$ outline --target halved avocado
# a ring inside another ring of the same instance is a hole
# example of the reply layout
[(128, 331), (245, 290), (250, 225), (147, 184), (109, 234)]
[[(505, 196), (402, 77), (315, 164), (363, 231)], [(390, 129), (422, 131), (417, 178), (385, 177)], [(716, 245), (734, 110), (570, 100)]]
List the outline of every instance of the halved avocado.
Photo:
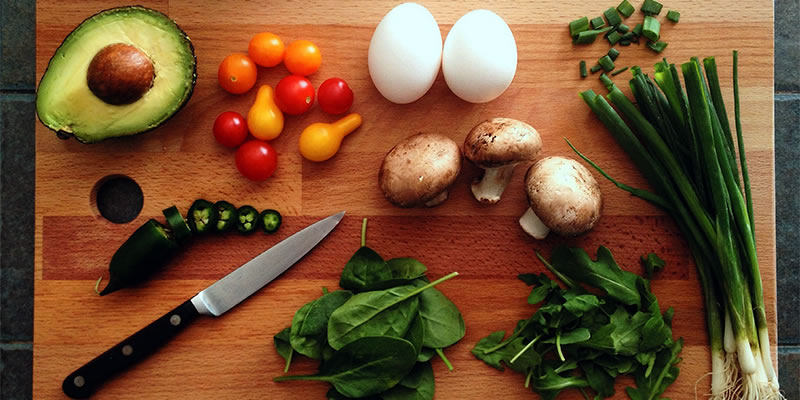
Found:
[(106, 10), (87, 18), (66, 37), (51, 59), (37, 89), (36, 107), (39, 120), (62, 138), (74, 137), (83, 143), (91, 143), (114, 137), (125, 136), (145, 132), (161, 125), (187, 103), (193, 91), (196, 80), (196, 59), (190, 38), (170, 18), (158, 11), (138, 6), (131, 6)]

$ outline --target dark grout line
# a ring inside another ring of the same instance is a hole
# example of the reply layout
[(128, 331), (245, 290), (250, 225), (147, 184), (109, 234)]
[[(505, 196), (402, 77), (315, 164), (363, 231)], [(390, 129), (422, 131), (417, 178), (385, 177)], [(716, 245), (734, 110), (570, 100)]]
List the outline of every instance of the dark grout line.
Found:
[(0, 94), (35, 94), (35, 88), (31, 87), (32, 88), (18, 89), (4, 89), (0, 88)]
[(0, 350), (7, 350), (5, 351), (14, 350), (33, 350), (33, 342), (0, 342)]

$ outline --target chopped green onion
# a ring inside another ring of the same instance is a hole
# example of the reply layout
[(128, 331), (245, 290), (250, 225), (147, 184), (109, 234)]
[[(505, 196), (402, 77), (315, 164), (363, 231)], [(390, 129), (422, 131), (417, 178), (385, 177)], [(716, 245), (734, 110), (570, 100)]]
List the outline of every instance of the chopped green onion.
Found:
[(680, 13), (677, 11), (673, 10), (669, 10), (667, 14), (667, 19), (675, 23), (679, 22), (680, 17)]
[(627, 39), (623, 39), (619, 41), (618, 44), (622, 46), (630, 46), (631, 42), (632, 41)]
[(585, 60), (581, 60), (579, 64), (580, 76), (584, 78), (588, 76), (588, 74)]
[(612, 73), (612, 76), (615, 76), (624, 72), (629, 69), (627, 68), (629, 67), (625, 67), (621, 69), (619, 69), (617, 70)]
[(666, 48), (668, 44), (667, 43), (662, 41), (657, 41), (659, 42), (649, 42), (647, 43), (647, 47), (654, 51), (658, 53), (660, 53)]
[(607, 38), (609, 42), (610, 42), (612, 46), (616, 44), (618, 41), (622, 39), (622, 34), (621, 36), (618, 32), (614, 31), (609, 34)]
[(612, 59), (612, 61), (616, 60), (619, 55), (620, 54), (618, 50), (614, 48), (612, 48), (608, 51), (607, 55)]
[(601, 68), (602, 70), (602, 65), (601, 67), (598, 63), (590, 68), (590, 72), (593, 73), (598, 72)]
[(573, 43), (578, 44), (588, 44), (594, 42), (598, 35), (611, 29), (611, 27), (607, 27), (599, 30), (588, 30), (580, 32), (573, 40)]
[(634, 6), (630, 4), (628, 0), (624, 0), (617, 6), (616, 10), (626, 18), (630, 17), (633, 13), (635, 10)]
[(570, 35), (574, 37), (578, 35), (579, 33), (584, 31), (589, 30), (589, 21), (587, 17), (583, 17), (573, 21), (569, 23)]
[(622, 21), (622, 20), (619, 14), (616, 10), (616, 9), (612, 7), (608, 9), (603, 13), (609, 25), (614, 26), (619, 25)]
[(590, 22), (592, 29), (598, 29), (604, 26), (605, 25), (605, 21), (602, 16), (598, 16), (598, 17), (591, 19)]
[(602, 67), (603, 70), (607, 72), (613, 70), (614, 68), (614, 61), (607, 55), (605, 55), (598, 60), (598, 64)]
[(639, 23), (633, 28), (632, 33), (633, 33), (638, 36), (641, 36), (642, 34), (643, 24)]
[(612, 80), (604, 73), (602, 73), (599, 78), (600, 81), (608, 88), (614, 87), (613, 86), (614, 84)]
[(624, 24), (620, 24), (617, 28), (618, 31), (623, 34), (629, 32), (630, 28), (629, 26)]
[(622, 40), (627, 40), (629, 41), (634, 40), (635, 36), (632, 32), (628, 32), (623, 35), (622, 36)]
[(657, 42), (660, 36), (660, 25), (659, 21), (655, 18), (651, 16), (646, 16), (643, 23), (642, 36), (643, 36), (652, 41)]
[(655, 0), (645, 0), (641, 8), (640, 7), (641, 11), (647, 15), (658, 15), (662, 9), (663, 5)]

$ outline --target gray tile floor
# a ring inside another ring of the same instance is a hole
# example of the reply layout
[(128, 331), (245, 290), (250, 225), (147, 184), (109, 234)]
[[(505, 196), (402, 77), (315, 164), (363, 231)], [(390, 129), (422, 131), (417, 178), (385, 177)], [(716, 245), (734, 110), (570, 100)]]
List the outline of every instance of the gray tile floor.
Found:
[[(0, 0), (0, 399), (27, 399), (32, 397), (33, 265), (34, 128), (35, 46), (35, 2), (22, 0)], [(800, 399), (800, 319), (794, 318), (800, 306), (800, 269), (794, 267), (800, 262), (800, 231), (796, 228), (800, 221), (800, 198), (797, 194), (800, 151), (798, 140), (800, 136), (800, 36), (800, 0), (775, 0), (775, 116), (778, 286), (779, 298), (779, 359), (782, 388), (787, 399)]]

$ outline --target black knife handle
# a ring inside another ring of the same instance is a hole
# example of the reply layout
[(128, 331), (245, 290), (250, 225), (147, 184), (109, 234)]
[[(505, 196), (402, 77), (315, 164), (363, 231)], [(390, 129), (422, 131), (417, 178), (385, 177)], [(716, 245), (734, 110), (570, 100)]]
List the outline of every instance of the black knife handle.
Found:
[(199, 314), (189, 299), (182, 304), (105, 352), (67, 376), (62, 385), (63, 393), (72, 398), (87, 398), (107, 379), (140, 361), (166, 343), (186, 326), (197, 318)]

